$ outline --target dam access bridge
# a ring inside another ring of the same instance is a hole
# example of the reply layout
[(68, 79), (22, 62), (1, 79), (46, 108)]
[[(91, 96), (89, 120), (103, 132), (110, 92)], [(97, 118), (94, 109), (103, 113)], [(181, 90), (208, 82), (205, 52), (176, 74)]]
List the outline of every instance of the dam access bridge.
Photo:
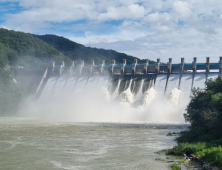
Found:
[[(30, 93), (40, 96), (43, 90), (43, 89), (47, 88), (47, 82), (55, 81), (52, 86), (52, 90), (58, 87), (65, 88), (71, 80), (71, 79), (75, 79), (75, 83), (71, 86), (75, 87), (80, 77), (85, 77), (87, 83), (90, 78), (95, 77), (100, 75), (108, 77), (112, 84), (111, 93), (115, 90), (119, 80), (121, 79), (119, 93), (125, 90), (130, 85), (132, 92), (136, 94), (138, 92), (142, 81), (143, 83), (142, 85), (143, 93), (153, 86), (154, 86), (157, 91), (163, 91), (163, 93), (169, 93), (173, 88), (177, 88), (185, 91), (190, 92), (193, 87), (198, 87), (203, 88), (205, 87), (204, 83), (207, 79), (216, 77), (222, 74), (222, 57), (219, 57), (219, 62), (215, 63), (210, 63), (210, 59), (208, 56), (205, 63), (197, 63), (197, 59), (198, 58), (194, 57), (192, 62), (188, 63), (185, 62), (184, 58), (181, 58), (181, 62), (176, 64), (172, 63), (172, 58), (169, 58), (169, 62), (165, 63), (161, 63), (159, 58), (155, 64), (149, 64), (149, 60), (145, 60), (146, 62), (141, 64), (137, 63), (136, 58), (132, 64), (127, 64), (127, 62), (124, 58), (122, 63), (118, 64), (113, 59), (112, 64), (106, 65), (104, 59), (100, 64), (96, 65), (94, 61), (92, 60), (90, 65), (85, 65), (83, 60), (80, 64), (75, 66), (75, 62), (73, 60), (70, 67), (66, 67), (64, 61), (58, 64), (53, 61), (52, 67), (40, 71), (21, 69), (14, 69), (17, 76), (17, 82), (25, 89), (29, 89)], [(130, 79), (133, 79), (132, 83), (130, 84)], [(57, 84), (63, 82), (59, 85)], [(34, 73), (38, 72), (38, 74)]]

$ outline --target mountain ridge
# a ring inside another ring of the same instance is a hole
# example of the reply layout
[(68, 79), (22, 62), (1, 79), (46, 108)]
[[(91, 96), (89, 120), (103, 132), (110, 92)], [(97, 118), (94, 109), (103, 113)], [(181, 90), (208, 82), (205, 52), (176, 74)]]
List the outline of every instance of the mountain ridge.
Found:
[[(91, 60), (95, 60), (96, 63), (101, 63), (101, 60), (106, 60), (106, 63), (111, 64), (111, 60), (116, 60), (117, 63), (122, 63), (122, 59), (126, 59), (128, 63), (133, 63), (135, 58), (136, 59), (137, 59), (139, 64), (140, 63), (144, 63), (145, 61), (127, 54), (115, 51), (116, 50), (110, 50), (102, 49), (98, 48), (86, 47), (83, 45), (70, 40), (67, 38), (61, 36), (51, 34), (47, 34), (43, 35), (32, 35), (51, 45), (55, 48), (61, 52), (66, 56), (67, 56), (73, 60), (85, 60), (86, 63), (90, 63)], [(155, 63), (152, 60), (151, 63)], [(67, 44), (66, 45), (66, 46), (63, 45)]]

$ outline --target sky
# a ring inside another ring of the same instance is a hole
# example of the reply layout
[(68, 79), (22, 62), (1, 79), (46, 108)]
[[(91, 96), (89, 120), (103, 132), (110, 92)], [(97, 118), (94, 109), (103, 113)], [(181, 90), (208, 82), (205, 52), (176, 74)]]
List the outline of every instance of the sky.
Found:
[(154, 60), (160, 58), (162, 62), (167, 62), (168, 58), (172, 58), (175, 63), (179, 63), (182, 56), (187, 63), (192, 62), (193, 57), (197, 57), (197, 62), (205, 62), (207, 57), (211, 57), (211, 62), (218, 62), (220, 56), (222, 56), (222, 0), (188, 0), (184, 1), (180, 0), (7, 0), (0, 0), (0, 27), (12, 30), (20, 31), (37, 34), (54, 34), (65, 37), (71, 40), (86, 46), (108, 49), (111, 49), (144, 59), (146, 58)]

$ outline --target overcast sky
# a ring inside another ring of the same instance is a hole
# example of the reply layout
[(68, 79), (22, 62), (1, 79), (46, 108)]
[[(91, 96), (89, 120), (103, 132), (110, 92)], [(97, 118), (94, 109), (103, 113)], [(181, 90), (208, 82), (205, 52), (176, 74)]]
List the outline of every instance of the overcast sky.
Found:
[(218, 62), (220, 56), (222, 56), (222, 0), (188, 0), (184, 1), (176, 0), (7, 0), (0, 0), (0, 27), (15, 30), (37, 34), (54, 34), (66, 37), (76, 42), (88, 46), (108, 49), (112, 49), (141, 58), (148, 58), (154, 60), (158, 58), (165, 62), (171, 57), (174, 62), (179, 62), (181, 57), (185, 57), (185, 62), (191, 62), (194, 57), (198, 57), (198, 62), (205, 62), (207, 56), (211, 56), (211, 62)]

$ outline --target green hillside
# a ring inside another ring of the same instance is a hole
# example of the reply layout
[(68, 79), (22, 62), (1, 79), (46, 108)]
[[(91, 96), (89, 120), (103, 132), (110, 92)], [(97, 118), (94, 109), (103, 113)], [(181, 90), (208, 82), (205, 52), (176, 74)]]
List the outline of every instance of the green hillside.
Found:
[(0, 116), (5, 115), (14, 115), (17, 110), (18, 110), (20, 102), (22, 101), (24, 95), (20, 89), (19, 85), (13, 81), (13, 72), (9, 68), (9, 66), (38, 67), (45, 67), (51, 64), (52, 61), (59, 61), (64, 60), (68, 64), (71, 60), (60, 52), (58, 50), (37, 38), (33, 37), (32, 35), (20, 32), (5, 30), (7, 29), (0, 29)]
[(13, 81), (13, 79), (12, 74), (10, 70), (6, 70), (6, 68), (5, 68), (8, 64), (13, 65), (14, 63), (18, 58), (18, 57), (17, 53), (9, 48), (8, 48), (1, 43), (0, 44), (0, 109), (0, 115), (2, 115), (9, 112), (14, 112), (18, 105), (20, 97), (21, 99), (21, 94), (18, 87), (17, 86)]
[(15, 61), (19, 60), (18, 59), (18, 56), (16, 52), (15, 51), (11, 49), (6, 47), (4, 44), (0, 43), (0, 68), (2, 68), (9, 64), (10, 65), (15, 65)]
[[(12, 31), (5, 29), (0, 28), (0, 43), (4, 44), (6, 48), (11, 50), (13, 54), (12, 56), (7, 59), (11, 60), (10, 65), (21, 65), (25, 67), (36, 67), (45, 66), (52, 62), (53, 61), (66, 61), (67, 65), (71, 60), (56, 49), (50, 45), (44, 42), (37, 38), (36, 38), (29, 34), (21, 32)], [(14, 56), (13, 58), (11, 57)]]
[(33, 35), (33, 36), (38, 38), (51, 45), (55, 48), (61, 52), (66, 56), (76, 61), (83, 60), (87, 63), (90, 63), (91, 60), (95, 60), (96, 64), (101, 63), (101, 60), (106, 60), (107, 64), (111, 63), (112, 60), (115, 59), (117, 63), (121, 63), (123, 59), (127, 59), (127, 63), (132, 63), (134, 59), (138, 59), (138, 62), (143, 63), (144, 61), (132, 56), (130, 56), (126, 54), (117, 52), (113, 50), (98, 49), (96, 48), (86, 47), (82, 45), (72, 41), (66, 38), (55, 35), (52, 35), (49, 34), (45, 35)]

